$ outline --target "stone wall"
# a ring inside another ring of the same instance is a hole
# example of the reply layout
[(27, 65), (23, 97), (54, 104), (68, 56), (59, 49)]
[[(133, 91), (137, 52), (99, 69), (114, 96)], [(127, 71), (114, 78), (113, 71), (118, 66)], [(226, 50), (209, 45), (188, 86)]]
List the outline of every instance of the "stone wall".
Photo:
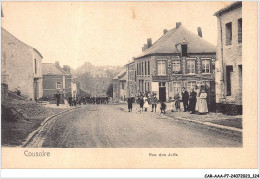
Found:
[(20, 88), (21, 93), (29, 98), (34, 99), (34, 91), (33, 87), (34, 79), (33, 65), (34, 51), (31, 47), (25, 44), (16, 38), (4, 29), (2, 27), (2, 34), (1, 45), (2, 49), (1, 53), (2, 63), (1, 67), (2, 73), (2, 83), (4, 83), (8, 84), (8, 86), (9, 90), (14, 91), (18, 88), (19, 90)]
[[(238, 8), (223, 14), (218, 18), (218, 38), (217, 55), (217, 59), (216, 64), (217, 62), (216, 75), (216, 102), (218, 103), (223, 102), (235, 104), (240, 105), (242, 104), (242, 43), (238, 41), (238, 19), (242, 18), (242, 8)], [(231, 96), (227, 96), (227, 83), (226, 70), (226, 66), (233, 66), (233, 72), (231, 72)], [(227, 46), (226, 42), (226, 24), (232, 21), (232, 44)], [(223, 56), (222, 53), (222, 47), (223, 49)]]

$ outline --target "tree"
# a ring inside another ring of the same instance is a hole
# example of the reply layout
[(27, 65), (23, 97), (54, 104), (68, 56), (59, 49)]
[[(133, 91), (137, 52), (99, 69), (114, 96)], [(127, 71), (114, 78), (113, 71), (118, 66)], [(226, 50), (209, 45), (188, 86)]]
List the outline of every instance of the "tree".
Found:
[(107, 89), (107, 92), (106, 93), (108, 97), (113, 97), (113, 85), (114, 84), (110, 83)]

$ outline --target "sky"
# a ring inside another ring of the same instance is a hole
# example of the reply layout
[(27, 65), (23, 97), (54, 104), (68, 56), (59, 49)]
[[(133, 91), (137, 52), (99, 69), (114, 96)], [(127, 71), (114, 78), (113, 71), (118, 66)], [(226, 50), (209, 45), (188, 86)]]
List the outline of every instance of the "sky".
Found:
[(203, 38), (214, 45), (217, 45), (217, 19), (213, 14), (231, 2), (2, 2), (2, 7), (4, 15), (2, 18), (2, 27), (25, 43), (35, 48), (43, 55), (43, 63), (59, 61), (61, 65), (68, 65), (75, 69), (84, 63), (89, 62), (95, 65), (124, 65), (140, 54), (143, 44), (147, 43), (147, 38), (152, 38), (152, 42), (154, 42), (163, 35), (163, 29), (171, 29), (175, 27), (177, 22), (181, 22), (186, 28), (197, 34), (197, 26), (202, 28)]

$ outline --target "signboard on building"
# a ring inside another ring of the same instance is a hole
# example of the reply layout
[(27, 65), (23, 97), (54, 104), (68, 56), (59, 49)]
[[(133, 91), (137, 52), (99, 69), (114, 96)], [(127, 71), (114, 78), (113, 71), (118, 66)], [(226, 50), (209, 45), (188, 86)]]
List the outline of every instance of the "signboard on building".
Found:
[(155, 82), (164, 82), (169, 81), (169, 76), (152, 76), (152, 81)]

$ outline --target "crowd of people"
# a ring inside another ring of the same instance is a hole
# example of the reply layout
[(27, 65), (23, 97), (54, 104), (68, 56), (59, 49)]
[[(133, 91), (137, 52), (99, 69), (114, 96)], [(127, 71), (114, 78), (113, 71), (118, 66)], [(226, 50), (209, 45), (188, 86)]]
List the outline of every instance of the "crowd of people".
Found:
[(77, 98), (73, 97), (75, 98), (70, 97), (68, 98), (68, 102), (70, 106), (74, 106), (78, 104), (79, 105), (84, 104), (82, 105), (91, 104), (108, 104), (108, 97), (100, 96), (96, 97), (75, 97)]
[(64, 103), (69, 105), (70, 106), (82, 105), (91, 104), (108, 104), (109, 100), (108, 97), (104, 96), (90, 97), (84, 97), (86, 96), (80, 97), (82, 96), (73, 97), (69, 96), (71, 97), (64, 98), (62, 99), (62, 97), (60, 93), (58, 92), (56, 95), (55, 93), (56, 103), (58, 107), (61, 101), (62, 100), (64, 100)]
[[(173, 98), (170, 98), (170, 103), (168, 106), (170, 106), (170, 111), (172, 112), (177, 111), (181, 111), (181, 103), (183, 103), (183, 112), (189, 112), (194, 115), (197, 111), (198, 114), (203, 114), (208, 113), (207, 94), (204, 88), (198, 88), (196, 85), (195, 90), (193, 87), (189, 93), (183, 86), (182, 91), (180, 96), (179, 93), (176, 93)], [(166, 111), (167, 106), (164, 101), (158, 100), (156, 93), (147, 92), (145, 93), (138, 93), (135, 98), (133, 94), (130, 95), (127, 100), (128, 106), (128, 111), (132, 113), (133, 103), (136, 103), (135, 102), (139, 104), (140, 108), (139, 107), (140, 112), (147, 112), (151, 107), (151, 112), (156, 112), (157, 106), (157, 104), (160, 105), (160, 113), (165, 113)]]

